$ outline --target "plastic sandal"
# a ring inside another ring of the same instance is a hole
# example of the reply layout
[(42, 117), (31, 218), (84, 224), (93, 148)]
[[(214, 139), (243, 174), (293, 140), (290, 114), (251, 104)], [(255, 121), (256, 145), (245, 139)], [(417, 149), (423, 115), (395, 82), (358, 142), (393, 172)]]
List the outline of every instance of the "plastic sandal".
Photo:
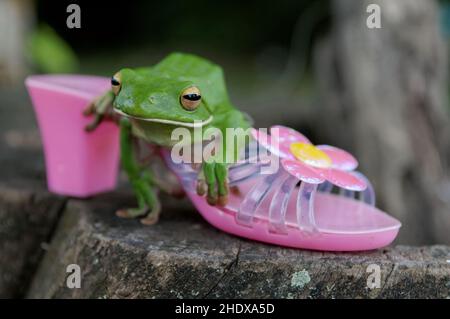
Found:
[[(313, 146), (305, 136), (291, 129), (276, 125), (269, 136), (261, 131), (252, 130), (254, 139), (245, 151), (241, 161), (229, 167), (229, 186), (238, 186), (239, 192), (230, 192), (228, 205), (224, 207), (210, 206), (203, 197), (196, 195), (195, 188), (198, 172), (188, 164), (174, 164), (167, 150), (162, 154), (169, 167), (175, 173), (191, 201), (206, 220), (215, 227), (228, 233), (254, 240), (283, 246), (307, 249), (333, 251), (352, 251), (376, 249), (390, 244), (398, 234), (401, 223), (375, 207), (375, 195), (371, 184), (361, 173), (354, 171), (358, 164), (353, 155), (331, 146)], [(90, 120), (82, 116), (82, 111), (92, 99), (109, 87), (109, 78), (81, 76), (45, 76), (30, 76), (26, 82), (36, 112), (44, 146), (48, 187), (55, 193), (79, 197), (84, 197), (113, 189), (116, 185), (119, 155), (118, 144), (118, 129), (115, 124), (106, 122), (101, 124), (95, 132), (85, 133), (84, 127)], [(262, 174), (261, 169), (267, 167), (267, 156), (279, 161), (280, 165), (278, 170), (269, 174)], [(270, 152), (265, 156), (251, 157), (262, 146)]]
[(305, 136), (291, 129), (276, 125), (271, 131), (278, 130), (278, 148), (272, 148), (271, 137), (253, 129), (254, 140), (245, 153), (250, 154), (249, 149), (257, 149), (258, 145), (266, 148), (282, 163), (278, 170), (270, 174), (261, 174), (261, 168), (266, 165), (263, 158), (253, 161), (249, 158), (231, 166), (229, 172), (229, 186), (238, 186), (239, 194), (230, 192), (228, 205), (224, 207), (213, 207), (207, 204), (206, 200), (195, 193), (197, 173), (189, 164), (175, 164), (167, 151), (163, 155), (168, 165), (176, 174), (193, 204), (207, 221), (215, 227), (231, 234), (258, 241), (290, 247), (326, 251), (357, 251), (377, 249), (390, 244), (396, 237), (401, 226), (400, 222), (375, 207), (375, 194), (371, 184), (361, 173), (354, 171), (358, 163), (352, 155), (335, 147), (324, 145), (315, 147)]
[(103, 192), (113, 190), (116, 186), (119, 163), (119, 129), (115, 123), (104, 121), (95, 132), (87, 133), (83, 128), (91, 121), (81, 114), (88, 104), (95, 98), (110, 88), (110, 79), (104, 77), (73, 75), (34, 75), (27, 78), (25, 83), (31, 98), (36, 115), (44, 149), (48, 190), (58, 194), (84, 198)]

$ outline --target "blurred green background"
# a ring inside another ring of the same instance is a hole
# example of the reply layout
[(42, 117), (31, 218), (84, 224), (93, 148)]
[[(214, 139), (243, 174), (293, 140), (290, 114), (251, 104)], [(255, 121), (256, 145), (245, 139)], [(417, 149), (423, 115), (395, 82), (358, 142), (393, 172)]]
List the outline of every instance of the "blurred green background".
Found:
[[(253, 104), (251, 97), (262, 91), (261, 87), (272, 87), (276, 94), (281, 94), (278, 89), (294, 91), (303, 90), (295, 96), (304, 99), (309, 98), (312, 84), (310, 66), (313, 42), (329, 28), (329, 1), (264, 1), (255, 2), (194, 0), (190, 1), (134, 1), (132, 5), (122, 2), (94, 1), (79, 1), (81, 12), (81, 29), (67, 29), (66, 19), (69, 14), (65, 13), (68, 1), (37, 0), (34, 4), (36, 19), (35, 38), (45, 38), (54, 45), (50, 46), (43, 42), (34, 44), (42, 46), (32, 51), (41, 52), (40, 56), (32, 55), (32, 63), (35, 70), (46, 72), (64, 72), (68, 71), (111, 76), (117, 69), (154, 64), (171, 51), (181, 51), (193, 53), (209, 58), (224, 67), (232, 96), (238, 99), (244, 98), (243, 109), (248, 104)], [(47, 59), (57, 64), (56, 69), (41, 57), (57, 56), (57, 59)], [(55, 33), (61, 38), (58, 45), (54, 38)], [(72, 48), (73, 55), (68, 49), (64, 42)], [(54, 34), (48, 33), (49, 25)]]

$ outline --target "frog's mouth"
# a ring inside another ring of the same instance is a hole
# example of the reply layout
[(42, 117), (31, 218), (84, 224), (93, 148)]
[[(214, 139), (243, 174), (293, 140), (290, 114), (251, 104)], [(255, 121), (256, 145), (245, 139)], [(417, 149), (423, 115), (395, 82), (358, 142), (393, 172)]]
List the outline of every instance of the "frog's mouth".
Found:
[(126, 117), (142, 121), (159, 123), (171, 125), (182, 126), (182, 127), (195, 128), (202, 127), (208, 124), (213, 120), (213, 116), (211, 115), (207, 119), (202, 121), (188, 122), (184, 122), (172, 120), (165, 119), (151, 118), (144, 118), (131, 115), (127, 114), (122, 111), (118, 109), (114, 108), (114, 111), (119, 114)]

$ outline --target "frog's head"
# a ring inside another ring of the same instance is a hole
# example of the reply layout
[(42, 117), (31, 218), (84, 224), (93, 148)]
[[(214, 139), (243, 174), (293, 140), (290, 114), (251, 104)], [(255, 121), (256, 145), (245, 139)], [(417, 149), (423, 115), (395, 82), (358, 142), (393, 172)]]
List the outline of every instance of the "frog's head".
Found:
[(149, 74), (130, 69), (123, 69), (112, 77), (111, 83), (113, 92), (116, 96), (114, 102), (114, 110), (120, 114), (141, 121), (187, 127), (191, 128), (205, 125), (212, 121), (212, 115), (208, 109), (206, 101), (203, 97), (199, 87), (191, 81), (178, 78), (173, 78), (163, 74)]

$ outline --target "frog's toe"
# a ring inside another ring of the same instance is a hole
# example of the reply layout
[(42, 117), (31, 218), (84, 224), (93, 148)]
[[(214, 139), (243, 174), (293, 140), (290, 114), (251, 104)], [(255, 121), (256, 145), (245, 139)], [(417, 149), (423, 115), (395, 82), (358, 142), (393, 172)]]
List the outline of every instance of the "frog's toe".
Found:
[(159, 201), (157, 199), (154, 204), (152, 209), (147, 215), (147, 216), (139, 220), (144, 225), (152, 225), (156, 224), (159, 220), (159, 217), (161, 213), (161, 205)]
[(100, 124), (102, 122), (104, 115), (102, 114), (95, 114), (94, 118), (91, 123), (90, 123), (85, 126), (85, 130), (88, 132), (94, 131)]
[(116, 211), (116, 216), (123, 218), (129, 219), (147, 215), (148, 213), (148, 208), (144, 207), (146, 208), (136, 208), (120, 209)]
[(225, 165), (221, 164), (217, 164), (215, 168), (217, 181), (218, 199), (217, 204), (221, 206), (225, 206), (227, 204), (228, 200), (228, 195), (229, 189), (227, 177), (227, 168)]
[[(207, 190), (206, 201), (207, 199), (208, 204), (212, 205), (216, 205), (217, 201), (217, 183), (215, 171), (215, 163), (204, 163), (203, 168), (203, 172)], [(201, 182), (200, 185), (203, 189), (202, 183)], [(202, 189), (199, 190), (202, 191)]]
[(129, 214), (127, 209), (120, 209), (115, 212), (115, 213), (117, 217), (124, 218), (129, 218)]
[(213, 206), (217, 204), (218, 199), (218, 195), (216, 187), (216, 183), (208, 183), (206, 201), (207, 199), (208, 204)]
[(196, 190), (197, 194), (197, 195), (202, 196), (206, 194), (207, 190), (207, 186), (206, 182), (202, 179), (198, 179), (197, 184)]
[(228, 196), (226, 195), (222, 195), (218, 197), (217, 203), (218, 205), (223, 207), (227, 205), (228, 201)]
[(156, 224), (159, 220), (159, 215), (156, 215), (150, 214), (144, 218), (140, 219), (140, 222), (144, 225), (148, 226)]
[(95, 110), (95, 105), (94, 103), (90, 103), (83, 111), (83, 115), (86, 116), (88, 116), (94, 114)]
[(214, 206), (217, 204), (218, 199), (217, 195), (208, 195), (206, 198), (209, 205)]

